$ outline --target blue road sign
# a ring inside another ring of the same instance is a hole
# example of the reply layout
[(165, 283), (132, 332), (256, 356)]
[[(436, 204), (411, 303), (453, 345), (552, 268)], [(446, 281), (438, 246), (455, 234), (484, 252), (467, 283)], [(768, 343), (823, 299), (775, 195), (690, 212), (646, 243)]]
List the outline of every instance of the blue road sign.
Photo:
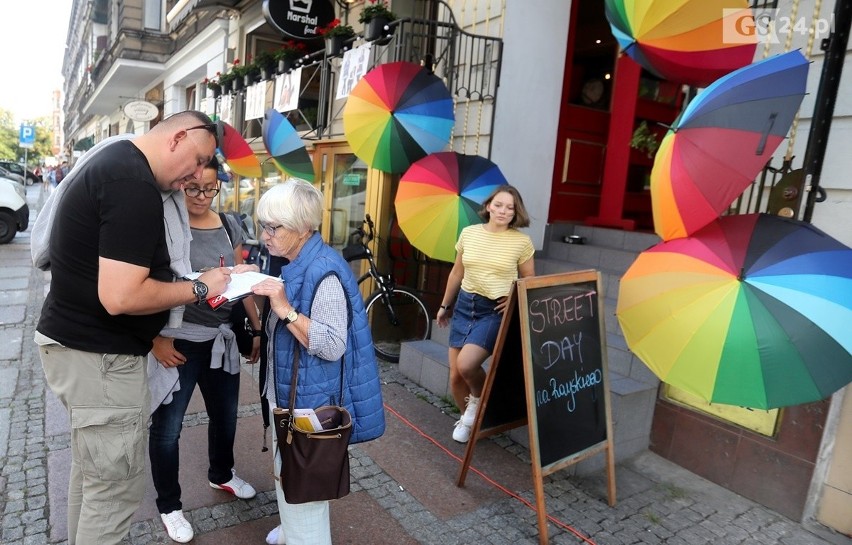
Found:
[(36, 134), (35, 128), (33, 125), (29, 125), (21, 124), (19, 134), (19, 143), (20, 147), (27, 148), (31, 148), (34, 146)]

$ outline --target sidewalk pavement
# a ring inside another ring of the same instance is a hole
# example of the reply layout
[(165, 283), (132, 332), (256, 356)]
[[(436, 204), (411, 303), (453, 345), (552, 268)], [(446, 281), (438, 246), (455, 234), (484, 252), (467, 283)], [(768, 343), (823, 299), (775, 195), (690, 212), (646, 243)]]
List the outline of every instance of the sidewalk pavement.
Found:
[[(482, 544), (538, 544), (538, 530), (528, 450), (502, 435), (478, 442), (464, 488), (454, 486), (465, 447), (450, 439), (455, 417), (448, 403), (407, 380), (394, 364), (381, 364), (388, 430), (381, 439), (350, 447), (352, 492), (331, 505), (332, 537), (335, 545)], [(605, 476), (575, 477), (568, 468), (545, 478), (546, 510), (551, 519), (548, 529), (551, 544), (718, 544), (849, 545), (852, 541), (817, 528), (814, 534), (800, 524), (703, 479), (647, 451), (616, 467), (617, 505), (607, 506)], [(11, 545), (67, 544), (65, 516), (70, 455), (68, 422), (65, 410), (45, 385), (40, 363), (32, 338), (50, 276), (30, 267), (29, 234), (20, 233), (11, 244), (0, 246), (0, 469), (0, 543)], [(206, 478), (206, 414), (198, 391), (189, 408), (181, 441), (183, 509), (195, 530), (194, 545), (263, 544), (266, 533), (278, 523), (270, 451), (262, 452), (263, 431), (256, 385), (256, 367), (245, 365), (242, 372), (239, 417), (235, 455), (237, 473), (255, 486), (259, 494), (247, 502), (209, 487)], [(149, 482), (145, 500), (134, 518), (127, 544), (170, 543), (155, 508), (153, 485)], [(30, 187), (31, 208), (39, 203), (40, 187)]]

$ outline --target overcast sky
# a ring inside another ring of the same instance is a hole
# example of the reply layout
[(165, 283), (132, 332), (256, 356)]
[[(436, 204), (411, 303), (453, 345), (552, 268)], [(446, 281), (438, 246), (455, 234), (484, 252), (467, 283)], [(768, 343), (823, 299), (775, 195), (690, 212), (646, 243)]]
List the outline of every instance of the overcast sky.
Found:
[(4, 77), (0, 85), (0, 108), (13, 112), (17, 123), (27, 120), (52, 115), (52, 94), (55, 89), (61, 89), (62, 78), (61, 72), (68, 21), (72, 0), (3, 0), (3, 24), (0, 33), (0, 51), (4, 51)]

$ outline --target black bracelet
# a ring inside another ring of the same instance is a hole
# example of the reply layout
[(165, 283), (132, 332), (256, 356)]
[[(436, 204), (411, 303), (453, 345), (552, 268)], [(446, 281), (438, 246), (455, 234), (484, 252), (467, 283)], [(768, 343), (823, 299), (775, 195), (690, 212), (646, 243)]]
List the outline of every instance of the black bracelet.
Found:
[(445, 310), (449, 310), (451, 306), (452, 305), (440, 305), (439, 309), (440, 308)]

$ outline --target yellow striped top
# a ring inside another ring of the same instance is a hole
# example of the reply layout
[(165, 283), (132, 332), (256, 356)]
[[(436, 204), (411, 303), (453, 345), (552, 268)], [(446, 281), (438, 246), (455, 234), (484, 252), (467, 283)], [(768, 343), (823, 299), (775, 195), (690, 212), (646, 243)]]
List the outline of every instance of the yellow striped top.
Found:
[(464, 267), (464, 274), (461, 285), (462, 289), (470, 293), (478, 294), (491, 299), (496, 299), (508, 295), (513, 281), (518, 279), (518, 266), (532, 258), (535, 250), (530, 237), (512, 228), (502, 232), (494, 233), (487, 231), (482, 223), (463, 228), (456, 245), (456, 250), (462, 254), (462, 263)]

